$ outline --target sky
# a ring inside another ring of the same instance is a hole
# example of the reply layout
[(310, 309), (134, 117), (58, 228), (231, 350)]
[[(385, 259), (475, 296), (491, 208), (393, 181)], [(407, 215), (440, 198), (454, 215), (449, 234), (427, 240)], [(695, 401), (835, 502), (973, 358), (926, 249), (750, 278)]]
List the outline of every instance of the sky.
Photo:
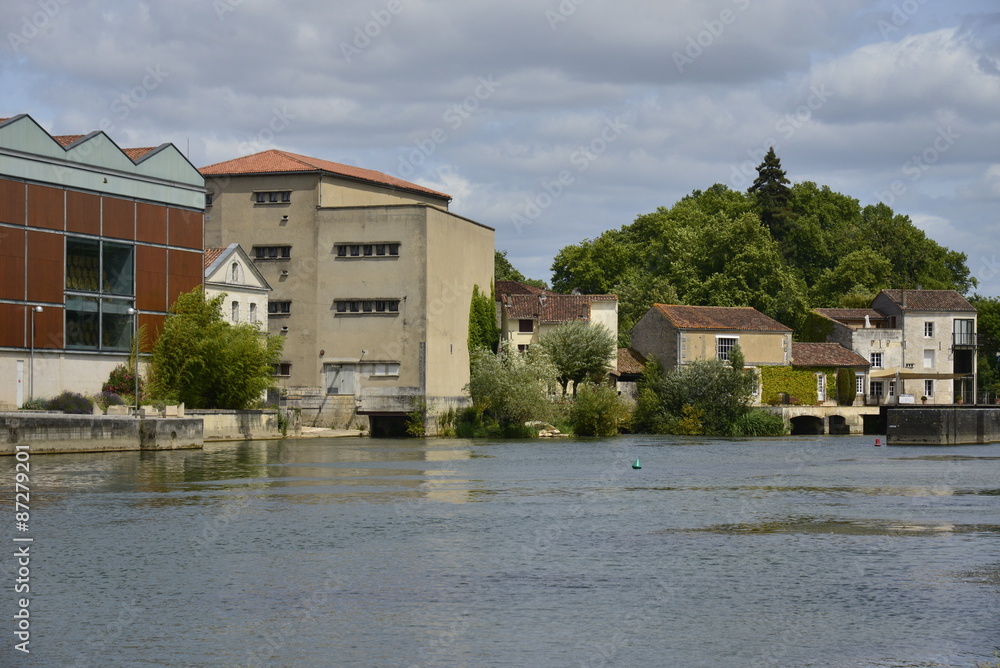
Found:
[(198, 168), (272, 147), (384, 172), (451, 194), (451, 211), (496, 228), (496, 245), (527, 276), (549, 280), (553, 257), (562, 249), (717, 183), (745, 190), (768, 147), (773, 145), (791, 182), (814, 181), (868, 204), (884, 201), (944, 246), (966, 253), (981, 295), (1000, 296), (1000, 11), (995, 0), (503, 0), (341, 0), (337, 2), (257, 0), (166, 0), (147, 2), (108, 0), (6, 0), (0, 8), (0, 117), (28, 113), (52, 134), (80, 134), (103, 128), (122, 148), (173, 142)]

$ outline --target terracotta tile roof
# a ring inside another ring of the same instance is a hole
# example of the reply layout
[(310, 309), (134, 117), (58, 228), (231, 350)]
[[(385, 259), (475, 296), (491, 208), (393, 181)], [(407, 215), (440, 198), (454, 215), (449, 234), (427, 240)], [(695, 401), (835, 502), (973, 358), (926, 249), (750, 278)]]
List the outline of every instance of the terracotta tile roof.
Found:
[[(578, 319), (589, 323), (591, 303), (597, 301), (617, 301), (617, 296), (612, 294), (592, 295), (577, 295), (556, 293), (535, 288), (539, 292), (523, 294), (498, 293), (498, 297), (505, 309), (509, 319), (533, 319), (543, 323), (559, 323)], [(532, 286), (523, 286), (530, 289)]]
[(884, 294), (894, 303), (902, 307), (904, 296), (906, 301), (906, 308), (910, 310), (931, 311), (966, 311), (975, 312), (976, 308), (956, 291), (952, 290), (907, 290), (893, 289), (891, 290), (882, 290), (880, 294)]
[(618, 348), (617, 355), (617, 369), (620, 374), (640, 374), (644, 372), (646, 360), (639, 352), (631, 348)]
[(151, 151), (155, 150), (158, 147), (143, 147), (139, 148), (125, 148), (121, 149), (134, 163)]
[(865, 358), (837, 343), (814, 343), (792, 342), (792, 366), (809, 367), (862, 367), (867, 368), (871, 365)]
[(677, 328), (685, 329), (733, 330), (791, 332), (790, 328), (774, 320), (751, 307), (728, 307), (694, 306), (654, 304), (653, 307), (661, 313)]
[(849, 308), (818, 308), (813, 310), (819, 314), (834, 320), (841, 321), (864, 321), (866, 314), (871, 322), (882, 321), (887, 321), (888, 317), (884, 314), (874, 309), (868, 308), (853, 309)]
[(259, 174), (321, 171), (349, 178), (401, 189), (413, 191), (443, 199), (450, 200), (451, 196), (380, 172), (274, 149), (221, 162), (201, 168), (200, 172), (205, 176)]
[(503, 295), (524, 294), (540, 294), (550, 292), (540, 288), (517, 281), (500, 280), (495, 282), (494, 288), (497, 300), (500, 300)]
[(76, 135), (52, 135), (52, 139), (58, 142), (61, 146), (65, 147), (70, 145), (74, 143), (82, 138), (87, 135), (80, 134)]
[(209, 248), (207, 246), (204, 250), (204, 268), (207, 269), (227, 250), (224, 248)]

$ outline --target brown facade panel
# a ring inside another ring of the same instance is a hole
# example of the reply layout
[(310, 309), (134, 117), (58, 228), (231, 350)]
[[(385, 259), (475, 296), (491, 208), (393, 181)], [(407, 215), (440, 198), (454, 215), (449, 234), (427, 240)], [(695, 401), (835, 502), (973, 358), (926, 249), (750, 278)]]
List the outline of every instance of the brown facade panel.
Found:
[(50, 302), (63, 303), (64, 279), (64, 254), (65, 236), (61, 234), (28, 231), (27, 255), (28, 263), (27, 300), (34, 302)]
[(136, 205), (137, 220), (136, 231), (136, 241), (163, 244), (167, 244), (167, 211), (166, 207), (141, 202)]
[(139, 321), (140, 327), (145, 327), (145, 335), (143, 339), (141, 351), (145, 353), (151, 352), (153, 347), (161, 332), (165, 321), (165, 316), (153, 314), (141, 314)]
[[(35, 313), (34, 330), (34, 347), (42, 349), (61, 349), (64, 345), (63, 329), (64, 317), (64, 309), (45, 305), (41, 313)], [(30, 317), (28, 325), (30, 330)]]
[(28, 188), (27, 221), (30, 226), (59, 230), (65, 230), (65, 190), (32, 184)]
[(204, 269), (203, 262), (203, 253), (173, 250), (168, 250), (168, 301), (171, 306), (179, 295), (203, 284)]
[(0, 347), (26, 347), (25, 322), (25, 314), (28, 307), (20, 304), (14, 304), (0, 303)]
[(0, 227), (0, 299), (10, 299), (14, 300), (25, 299), (25, 231), (21, 229)]
[(0, 223), (25, 225), (25, 183), (0, 178)]
[(202, 250), (204, 246), (203, 231), (203, 224), (204, 214), (200, 212), (171, 208), (169, 208), (169, 245)]
[(107, 197), (102, 197), (103, 209), (103, 236), (133, 240), (135, 232), (135, 201)]
[(67, 191), (66, 228), (68, 232), (95, 235), (100, 235), (101, 219), (101, 201), (98, 195), (91, 194), (74, 191)]
[(166, 270), (167, 252), (166, 248), (136, 245), (136, 300), (137, 308), (141, 311), (167, 311), (167, 281)]

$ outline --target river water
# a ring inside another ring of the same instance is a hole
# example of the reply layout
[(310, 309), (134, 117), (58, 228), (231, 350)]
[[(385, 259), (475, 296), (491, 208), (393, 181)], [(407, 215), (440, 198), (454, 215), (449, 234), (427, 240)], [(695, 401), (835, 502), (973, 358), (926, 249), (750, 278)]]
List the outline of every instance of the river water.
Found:
[[(963, 666), (991, 659), (1000, 639), (1000, 445), (941, 448), (873, 447), (873, 437), (800, 437), (781, 439), (714, 439), (626, 436), (615, 439), (513, 441), (321, 439), (210, 445), (201, 451), (36, 456), (32, 457), (31, 655), (14, 651), (14, 559), (0, 563), (4, 584), (0, 666), (268, 666), (311, 667), (346, 666)], [(0, 473), (13, 489), (13, 459), (3, 458)]]

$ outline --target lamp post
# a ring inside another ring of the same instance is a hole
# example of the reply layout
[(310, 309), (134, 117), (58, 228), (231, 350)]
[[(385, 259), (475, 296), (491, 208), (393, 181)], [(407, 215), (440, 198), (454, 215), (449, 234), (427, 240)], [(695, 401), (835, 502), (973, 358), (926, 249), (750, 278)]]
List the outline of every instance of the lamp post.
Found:
[(135, 384), (135, 414), (138, 418), (139, 412), (139, 370), (138, 366), (139, 348), (139, 343), (137, 338), (139, 310), (133, 307), (129, 307), (126, 312), (133, 317), (133, 344), (135, 348), (134, 374)]
[(33, 389), (34, 391), (33, 374), (34, 344), (35, 336), (35, 314), (43, 312), (43, 308), (41, 305), (37, 305), (31, 308), (31, 339), (30, 344), (31, 348), (29, 364), (29, 400), (33, 399)]

